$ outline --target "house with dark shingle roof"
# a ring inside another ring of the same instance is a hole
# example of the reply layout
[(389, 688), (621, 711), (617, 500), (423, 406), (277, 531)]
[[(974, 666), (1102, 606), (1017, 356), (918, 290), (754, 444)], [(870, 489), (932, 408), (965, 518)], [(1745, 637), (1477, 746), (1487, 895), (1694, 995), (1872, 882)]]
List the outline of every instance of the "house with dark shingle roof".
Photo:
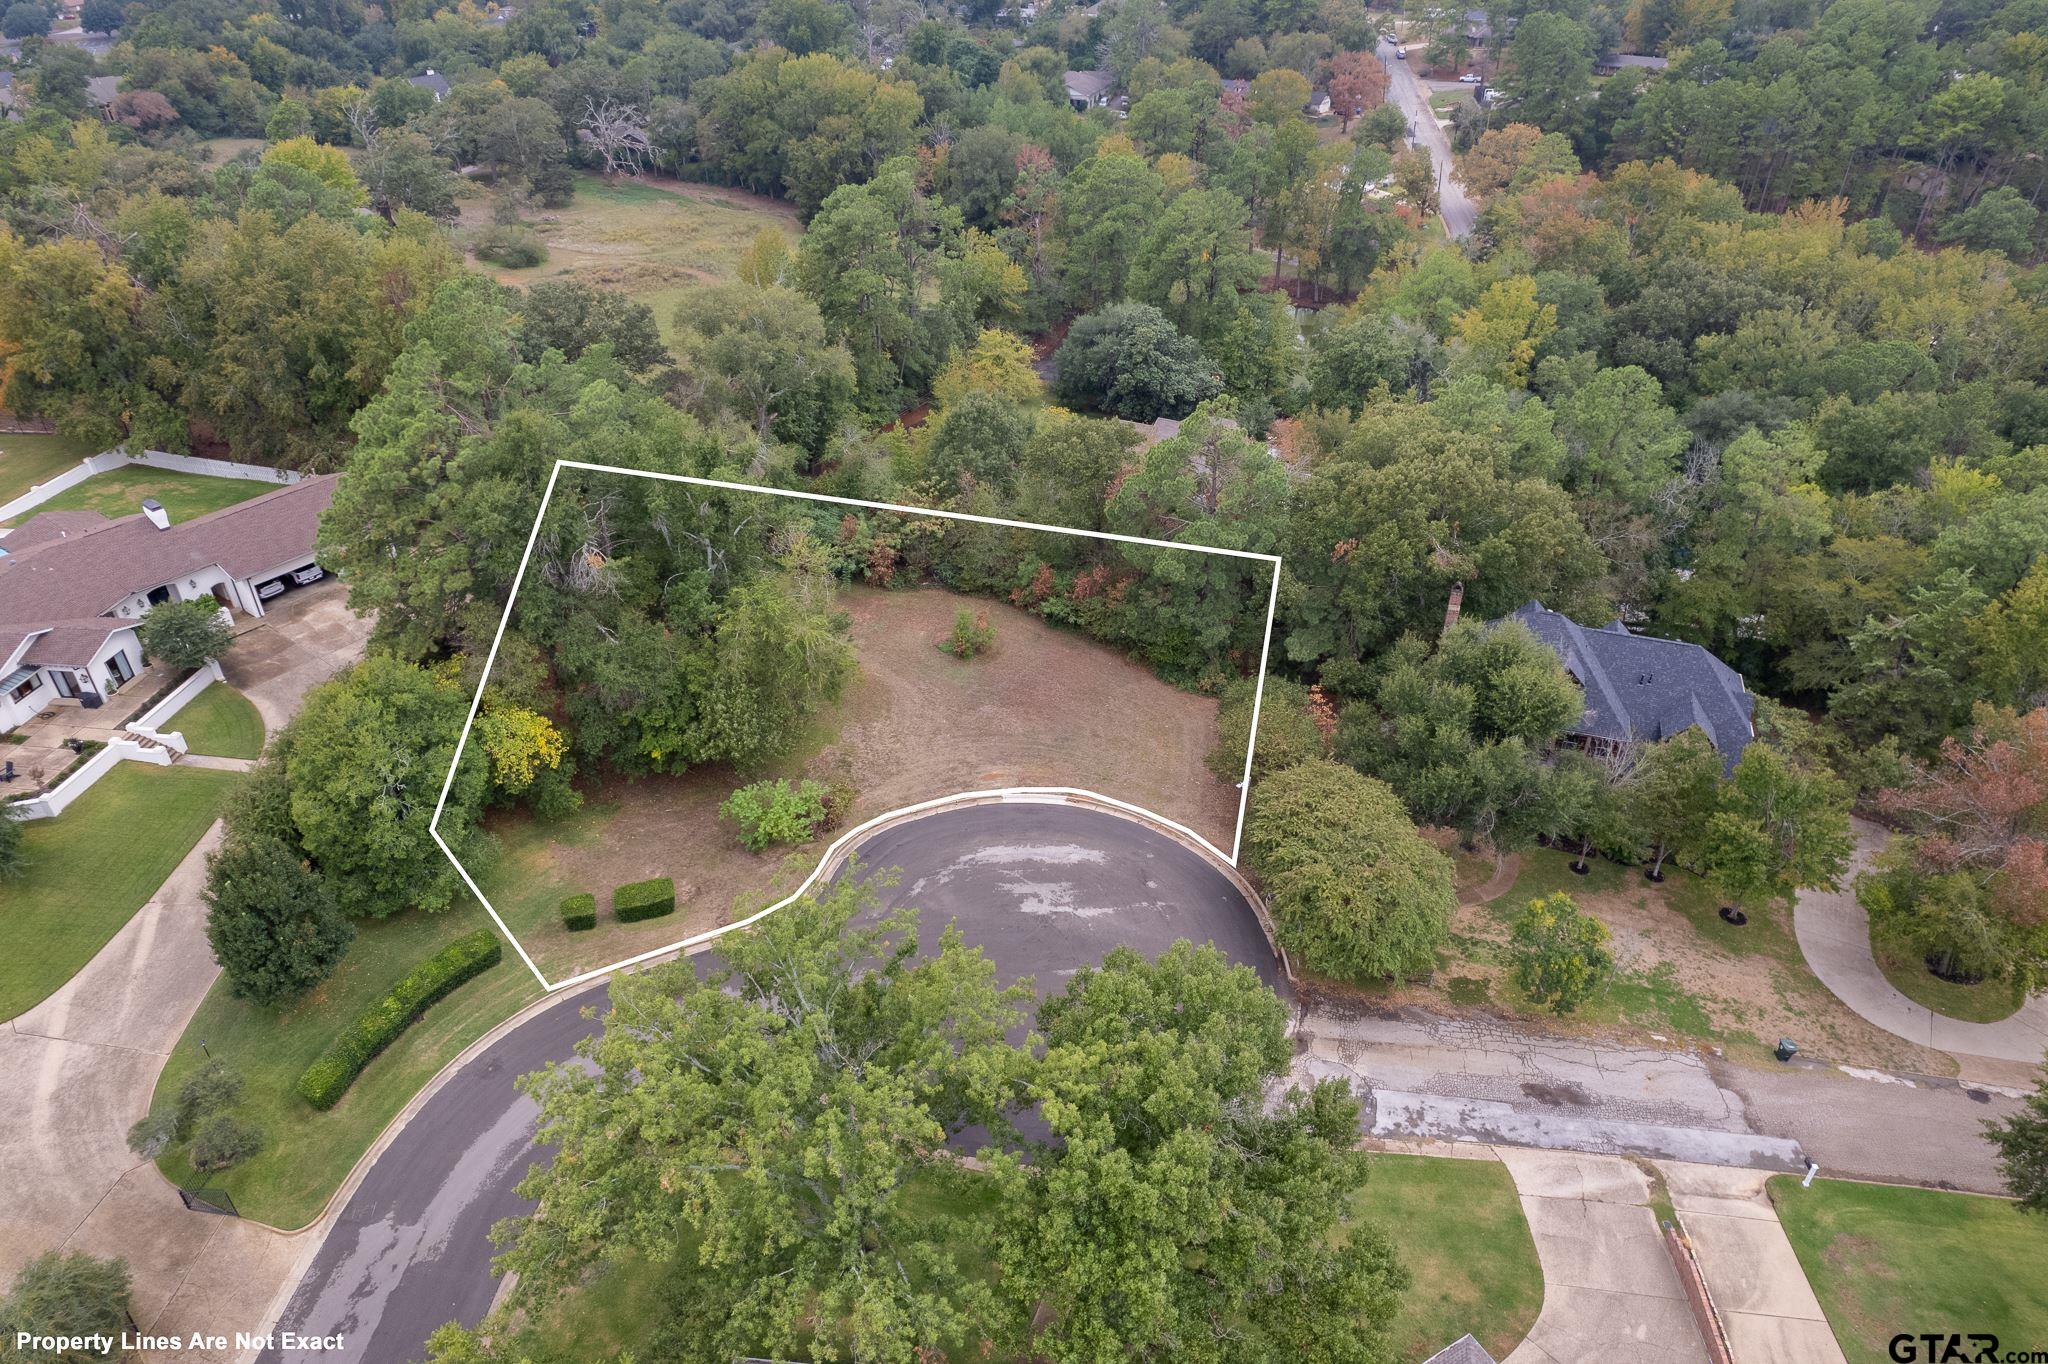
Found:
[(319, 518), (332, 501), (336, 475), (310, 478), (176, 525), (153, 498), (135, 515), (112, 519), (91, 511), (44, 511), (0, 538), (0, 733), (8, 732), (64, 697), (94, 708), (140, 672), (144, 660), (135, 627), (152, 605), (209, 597), (231, 612), (264, 615), (262, 587), (313, 565)]
[(1699, 645), (1633, 633), (1619, 619), (1599, 628), (1584, 627), (1533, 599), (1504, 618), (1522, 623), (1557, 654), (1561, 663), (1586, 696), (1586, 709), (1568, 740), (1598, 755), (1624, 746), (1662, 741), (1695, 726), (1700, 729), (1720, 754), (1729, 772), (1755, 734), (1753, 718), (1755, 702), (1741, 675)]
[(1496, 1364), (1493, 1358), (1469, 1332), (1427, 1359), (1423, 1364)]
[(408, 84), (428, 90), (432, 95), (436, 103), (440, 102), (450, 93), (451, 87), (449, 81), (432, 68), (428, 68), (423, 74), (408, 79)]

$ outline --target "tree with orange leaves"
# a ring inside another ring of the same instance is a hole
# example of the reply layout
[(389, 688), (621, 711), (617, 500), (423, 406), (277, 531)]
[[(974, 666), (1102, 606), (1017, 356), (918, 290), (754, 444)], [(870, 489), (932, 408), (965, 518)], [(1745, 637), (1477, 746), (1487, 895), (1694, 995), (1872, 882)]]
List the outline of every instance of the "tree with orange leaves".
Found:
[(2028, 991), (2048, 977), (2048, 709), (2025, 713), (1979, 705), (1967, 737), (1945, 739), (1935, 760), (1916, 769), (1906, 784), (1880, 793), (1879, 806), (1911, 831), (1888, 849), (1877, 871), (1859, 881), (1858, 892), (1883, 940), (1923, 957), (1934, 972), (1950, 979), (1994, 978)]

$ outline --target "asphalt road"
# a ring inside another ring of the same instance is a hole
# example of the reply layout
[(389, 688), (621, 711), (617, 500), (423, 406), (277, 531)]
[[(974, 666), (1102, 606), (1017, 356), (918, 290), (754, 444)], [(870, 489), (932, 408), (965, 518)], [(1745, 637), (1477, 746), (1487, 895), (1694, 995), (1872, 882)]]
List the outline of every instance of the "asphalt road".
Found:
[[(343, 1335), (345, 1348), (321, 1353), (265, 1351), (261, 1364), (403, 1364), (421, 1357), (427, 1335), (449, 1319), (475, 1324), (486, 1314), (496, 1291), (488, 1229), (499, 1220), (530, 1209), (513, 1190), (537, 1153), (531, 1139), (538, 1108), (513, 1087), (518, 1076), (571, 1056), (576, 1042), (599, 1025), (581, 1014), (607, 998), (601, 984), (561, 1001), (510, 1032), (453, 1075), (374, 1163), (329, 1233), (275, 1327), (308, 1336)], [(1098, 961), (1120, 943), (1154, 956), (1180, 937), (1211, 942), (1279, 986), (1277, 967), (1254, 917), (1231, 881), (1201, 856), (1142, 825), (1122, 818), (1062, 805), (1013, 803), (945, 812), (882, 831), (859, 850), (865, 870), (903, 869), (899, 884), (881, 892), (883, 907), (917, 905), (928, 937), (955, 921), (969, 944), (984, 947), (1007, 983), (1030, 975), (1040, 995), (1062, 988), (1075, 969)]]
[(1429, 148), (1437, 174), (1440, 215), (1451, 238), (1462, 239), (1471, 234), (1479, 211), (1453, 173), (1452, 153), (1445, 131), (1439, 126), (1429, 100), (1430, 91), (1415, 72), (1410, 62), (1395, 58), (1396, 45), (1381, 40), (1376, 52), (1391, 77), (1388, 99), (1408, 118), (1411, 140)]

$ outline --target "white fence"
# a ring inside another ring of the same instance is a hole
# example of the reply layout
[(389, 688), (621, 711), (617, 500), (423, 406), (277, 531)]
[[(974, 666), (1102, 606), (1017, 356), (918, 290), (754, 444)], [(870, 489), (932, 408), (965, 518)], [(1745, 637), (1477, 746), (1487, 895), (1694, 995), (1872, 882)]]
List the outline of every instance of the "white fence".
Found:
[(123, 759), (165, 766), (190, 750), (181, 732), (163, 731), (158, 728), (215, 681), (223, 680), (224, 674), (217, 660), (199, 669), (141, 716), (122, 727), (126, 732), (154, 740), (162, 747), (151, 748), (118, 736), (55, 787), (39, 796), (14, 803), (10, 808), (16, 819), (32, 820), (56, 817)]
[[(8, 520), (27, 512), (93, 476), (130, 464), (206, 476), (242, 479), (283, 485), (297, 482), (302, 476), (296, 472), (230, 461), (182, 455), (152, 450), (136, 455), (122, 447), (85, 458), (79, 464), (0, 506), (0, 520)], [(0, 450), (5, 448), (5, 438), (0, 436)]]

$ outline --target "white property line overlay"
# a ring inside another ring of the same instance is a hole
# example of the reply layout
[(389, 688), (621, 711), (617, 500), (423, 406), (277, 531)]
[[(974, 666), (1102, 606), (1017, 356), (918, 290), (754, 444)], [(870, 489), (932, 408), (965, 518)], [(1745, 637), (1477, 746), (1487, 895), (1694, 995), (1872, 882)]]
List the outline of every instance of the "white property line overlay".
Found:
[[(969, 799), (1010, 799), (1073, 795), (1101, 801), (1183, 833), (1235, 869), (1240, 849), (1277, 604), (1282, 557), (1253, 551), (1181, 543), (1111, 532), (1095, 531), (962, 512), (948, 511), (589, 462), (556, 460), (521, 557), (514, 584), (490, 649), (429, 824), (429, 833), (546, 992), (553, 993), (747, 927), (802, 896), (853, 840), (886, 822)], [(745, 918), (556, 982), (547, 978), (441, 835), (438, 827), (552, 497), (563, 468), (673, 482), (733, 492), (756, 493), (822, 503), (1244, 559), (1268, 563), (1272, 569), (1267, 613), (1231, 851), (1228, 855), (1194, 830), (1144, 807), (1077, 787), (1020, 787), (958, 793), (931, 799), (877, 815), (836, 838), (795, 892)]]

